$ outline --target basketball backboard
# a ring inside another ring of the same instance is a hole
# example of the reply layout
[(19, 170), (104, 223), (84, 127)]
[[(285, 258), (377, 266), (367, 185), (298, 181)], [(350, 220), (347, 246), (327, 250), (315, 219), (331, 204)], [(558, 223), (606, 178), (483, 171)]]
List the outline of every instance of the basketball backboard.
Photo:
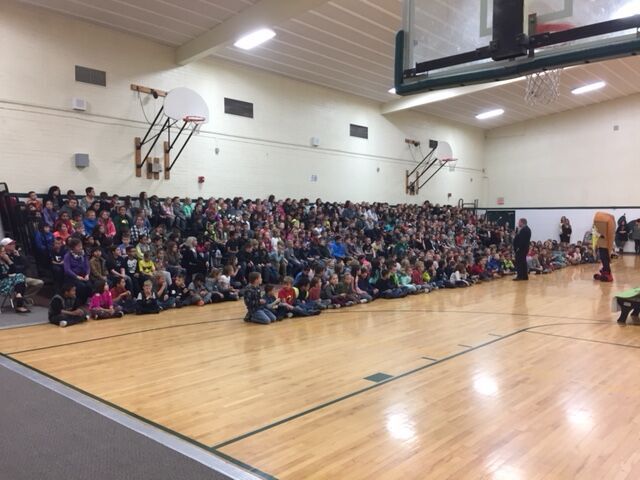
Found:
[(450, 87), (503, 80), (549, 69), (590, 62), (634, 54), (640, 50), (640, 0), (404, 0), (404, 23), (396, 44), (396, 92), (401, 95)]

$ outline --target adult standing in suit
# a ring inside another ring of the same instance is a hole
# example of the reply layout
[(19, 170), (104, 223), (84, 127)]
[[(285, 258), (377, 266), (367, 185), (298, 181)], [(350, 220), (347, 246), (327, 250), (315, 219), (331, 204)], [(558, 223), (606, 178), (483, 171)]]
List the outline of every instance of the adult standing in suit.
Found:
[(528, 280), (528, 275), (527, 254), (529, 249), (531, 237), (531, 231), (527, 224), (527, 220), (523, 218), (518, 221), (518, 229), (513, 241), (513, 245), (515, 253), (515, 266), (517, 274), (514, 281), (523, 281)]

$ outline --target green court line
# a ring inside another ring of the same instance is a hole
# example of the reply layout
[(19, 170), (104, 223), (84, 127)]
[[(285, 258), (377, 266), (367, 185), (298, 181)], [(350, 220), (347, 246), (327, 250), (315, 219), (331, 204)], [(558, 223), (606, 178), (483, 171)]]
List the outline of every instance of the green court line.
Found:
[[(640, 349), (640, 345), (635, 345), (612, 342), (607, 341), (590, 339), (565, 335), (555, 334), (544, 332), (539, 332), (529, 331), (525, 333), (562, 338), (593, 343), (605, 344), (609, 345), (629, 348), (636, 349)], [(633, 326), (632, 324), (628, 326)]]
[[(212, 446), (208, 446), (169, 428), (139, 415), (49, 374), (12, 357), (8, 354), (0, 353), (1, 356), (17, 363), (35, 372), (143, 422), (177, 437), (189, 443), (205, 450), (267, 480), (278, 480), (276, 477), (220, 451), (224, 447), (314, 412), (397, 380), (414, 374), (426, 369), (469, 353), (525, 332), (536, 333), (541, 332), (529, 332), (533, 329), (547, 327), (567, 325), (596, 325), (601, 324), (618, 325), (609, 321), (593, 320), (586, 322), (566, 322), (534, 326), (521, 329), (468, 349), (439, 359), (433, 359), (432, 363), (408, 371), (383, 381), (350, 393), (259, 428)], [(161, 327), (112, 336), (35, 349), (39, 350), (124, 336), (151, 331), (187, 326), (238, 320), (239, 318), (225, 319)], [(486, 312), (463, 312), (447, 311), (412, 310), (404, 312), (450, 313), (484, 313)], [(485, 314), (510, 315), (516, 315), (536, 317), (546, 317), (539, 315), (517, 314), (487, 312)], [(384, 311), (359, 311), (363, 313), (389, 313)], [(618, 344), (622, 346), (636, 348), (640, 347)], [(566, 337), (578, 340), (585, 340), (575, 337)], [(564, 317), (547, 317), (551, 318), (566, 318)], [(16, 353), (25, 353), (31, 350)], [(602, 342), (593, 341), (599, 343), (610, 343)], [(626, 325), (632, 327), (635, 325)]]
[(572, 317), (532, 314), (504, 312), (489, 312), (467, 311), (418, 309), (406, 310), (397, 309), (389, 310), (366, 310), (354, 309), (350, 310), (346, 309), (342, 309), (338, 310), (332, 310), (325, 313), (338, 314), (342, 314), (358, 312), (359, 313), (440, 313), (447, 314), (451, 313), (458, 314), (496, 315), (499, 316), (513, 316), (537, 318), (544, 318), (564, 320), (574, 320), (594, 322), (605, 322), (609, 323), (609, 321), (605, 319), (594, 319), (578, 317)]
[(79, 393), (95, 400), (138, 420), (179, 438), (184, 441), (215, 455), (218, 455), (236, 465), (257, 475), (266, 480), (277, 480), (277, 478), (252, 466), (234, 458), (226, 454), (222, 454), (216, 450), (204, 444), (170, 428), (141, 416), (122, 407), (71, 384), (52, 375), (6, 354), (0, 353), (1, 356), (24, 367), (56, 382)]
[(568, 325), (596, 325), (605, 323), (607, 324), (618, 325), (610, 322), (568, 322), (543, 325), (523, 328), (460, 352), (455, 353), (437, 360), (428, 364), (405, 372), (391, 378), (344, 395), (307, 409), (290, 416), (263, 426), (212, 446), (211, 448), (218, 450), (232, 444), (297, 419), (369, 391), (383, 386), (403, 378), (472, 352), (525, 332), (535, 328)]
[(6, 355), (15, 355), (32, 352), (56, 348), (92, 342), (121, 337), (154, 331), (206, 324), (219, 323), (231, 321), (243, 320), (244, 317), (236, 317), (238, 318), (222, 319), (173, 325), (170, 325), (162, 327), (158, 327), (142, 330), (113, 335), (82, 340), (60, 344), (12, 352), (2, 352)]

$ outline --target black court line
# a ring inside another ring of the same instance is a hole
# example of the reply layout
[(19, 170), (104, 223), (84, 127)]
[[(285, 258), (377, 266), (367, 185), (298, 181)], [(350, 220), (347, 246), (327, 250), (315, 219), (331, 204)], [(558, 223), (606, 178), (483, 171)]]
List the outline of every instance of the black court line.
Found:
[[(3, 353), (0, 356), (8, 359), (50, 379), (139, 420), (175, 436), (189, 443), (221, 457), (248, 471), (257, 475), (266, 480), (277, 480), (277, 478), (259, 469), (220, 451), (219, 449), (231, 444), (314, 412), (352, 397), (383, 386), (391, 382), (418, 372), (492, 344), (535, 328), (554, 326), (585, 324), (589, 325), (600, 324), (611, 324), (611, 322), (595, 321), (597, 322), (584, 322), (580, 323), (570, 322), (542, 325), (521, 329), (472, 348), (434, 361), (427, 365), (409, 371), (389, 379), (316, 406), (294, 415), (210, 447), (165, 426), (143, 417), (120, 406), (64, 381), (56, 377)], [(234, 319), (218, 320), (219, 321), (229, 321)], [(171, 327), (158, 327), (162, 329)], [(202, 323), (213, 323), (211, 322), (198, 322)]]
[(458, 344), (458, 346), (466, 348), (472, 348), (474, 347), (469, 345), (463, 344)]
[(498, 337), (502, 337), (502, 335), (493, 333), (488, 333), (489, 336)]
[(32, 352), (80, 344), (87, 343), (109, 339), (116, 338), (143, 333), (168, 329), (179, 328), (189, 326), (227, 322), (232, 321), (243, 320), (245, 317), (238, 317), (236, 318), (222, 319), (189, 323), (186, 323), (174, 325), (169, 325), (161, 327), (157, 327), (119, 334), (82, 340), (60, 344), (53, 345), (18, 351), (10, 352), (0, 352), (5, 355), (15, 355)]
[(612, 342), (607, 341), (590, 339), (565, 335), (555, 334), (545, 332), (531, 331), (525, 332), (534, 334), (569, 339), (593, 343), (605, 344), (610, 345), (629, 348), (636, 349), (640, 349), (640, 345), (635, 345)]
[(255, 474), (267, 480), (277, 480), (275, 477), (252, 466), (225, 454), (218, 452), (214, 449), (200, 442), (158, 423), (141, 416), (118, 405), (82, 389), (39, 369), (10, 356), (0, 352), (0, 356), (5, 358), (71, 389), (106, 405), (138, 420), (177, 437), (208, 452), (219, 456), (250, 472)]
[(439, 360), (434, 358), (428, 357), (420, 357), (423, 359), (428, 360), (434, 362)]
[(334, 314), (361, 313), (422, 313), (463, 314), (489, 315), (504, 316), (513, 316), (537, 318), (543, 318), (563, 320), (591, 321), (594, 322), (610, 322), (606, 319), (596, 319), (577, 317), (571, 317), (535, 314), (523, 313), (497, 312), (460, 311), (452, 310), (432, 310), (426, 309), (404, 310), (397, 309), (391, 310), (366, 310), (354, 309), (352, 310), (344, 309), (332, 310), (325, 313)]
[(210, 448), (218, 450), (227, 446), (294, 420), (351, 398), (381, 387), (405, 377), (433, 367), (445, 362), (467, 354), (477, 350), (491, 345), (532, 329), (544, 327), (568, 325), (578, 325), (582, 324), (591, 325), (597, 325), (605, 323), (615, 325), (610, 322), (583, 322), (579, 323), (571, 322), (549, 324), (523, 328), (460, 352), (444, 357), (426, 365), (405, 372), (386, 380), (344, 395), (307, 409), (287, 417), (219, 443)]
[[(596, 321), (585, 322), (568, 322), (542, 325), (524, 328), (510, 333), (485, 343), (434, 361), (424, 366), (406, 372), (386, 380), (308, 409), (278, 421), (212, 446), (208, 446), (169, 428), (139, 415), (111, 402), (73, 385), (43, 371), (31, 366), (4, 353), (0, 352), (0, 356), (6, 358), (50, 379), (139, 420), (175, 436), (189, 443), (221, 457), (267, 480), (277, 480), (277, 478), (227, 454), (223, 453), (219, 449), (242, 440), (332, 405), (408, 376), (485, 347), (532, 329), (553, 326), (586, 324), (590, 325), (605, 324), (618, 325), (607, 321)], [(82, 343), (123, 336), (149, 331), (193, 325), (238, 320), (236, 319), (223, 319), (219, 320), (161, 327), (112, 336), (71, 343), (70, 344)], [(55, 346), (42, 348), (55, 348)]]

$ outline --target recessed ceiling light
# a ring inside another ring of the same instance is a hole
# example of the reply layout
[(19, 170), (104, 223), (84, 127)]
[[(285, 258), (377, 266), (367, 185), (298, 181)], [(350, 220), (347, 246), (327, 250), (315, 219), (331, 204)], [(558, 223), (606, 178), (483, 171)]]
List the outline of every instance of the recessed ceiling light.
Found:
[(264, 28), (250, 33), (242, 37), (234, 43), (234, 46), (244, 50), (248, 50), (252, 49), (273, 38), (276, 34), (274, 31), (268, 28)]
[(490, 111), (484, 112), (477, 115), (476, 114), (476, 119), (483, 120), (499, 116), (505, 113), (504, 109), (496, 109)]
[(394, 87), (390, 89), (389, 88), (388, 93), (395, 95), (396, 93), (396, 88)]
[(602, 81), (601, 81), (583, 86), (572, 90), (572, 94), (577, 95), (586, 93), (594, 91), (602, 88), (606, 86), (606, 82)]

